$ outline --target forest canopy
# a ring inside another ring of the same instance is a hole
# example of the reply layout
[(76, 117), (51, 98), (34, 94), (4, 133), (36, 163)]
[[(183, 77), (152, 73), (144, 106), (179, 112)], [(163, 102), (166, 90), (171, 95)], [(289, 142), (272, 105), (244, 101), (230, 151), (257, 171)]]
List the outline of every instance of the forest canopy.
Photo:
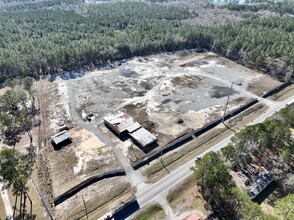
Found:
[(231, 59), (238, 61), (249, 67), (261, 70), (281, 80), (289, 80), (293, 79), (294, 63), (294, 17), (247, 18), (235, 23), (222, 26), (214, 26), (194, 25), (186, 20), (192, 21), (197, 17), (197, 13), (194, 9), (174, 4), (165, 4), (137, 2), (122, 2), (95, 4), (87, 5), (78, 0), (73, 1), (63, 0), (55, 0), (51, 1), (39, 1), (35, 2), (29, 1), (8, 1), (7, 6), (0, 9), (0, 81), (10, 78), (30, 76), (36, 78), (40, 75), (76, 69), (108, 63), (112, 61), (136, 56), (187, 49), (200, 48), (213, 51)]

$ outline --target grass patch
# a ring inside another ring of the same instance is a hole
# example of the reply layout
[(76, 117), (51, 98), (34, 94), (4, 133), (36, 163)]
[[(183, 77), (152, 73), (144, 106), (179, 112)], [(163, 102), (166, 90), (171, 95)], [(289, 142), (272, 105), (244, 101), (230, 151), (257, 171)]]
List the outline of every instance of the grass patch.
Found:
[(288, 98), (289, 98), (294, 95), (294, 85), (292, 85), (288, 86), (288, 87), (273, 95), (268, 98), (275, 101), (283, 101), (287, 99)]
[[(130, 188), (129, 184), (125, 182), (119, 182), (122, 177), (114, 177), (112, 181), (117, 181), (120, 187), (114, 187), (107, 193), (101, 193), (97, 192), (97, 194), (93, 193), (93, 197), (89, 198), (90, 192), (95, 192), (94, 188), (89, 187), (76, 194), (76, 196), (69, 198), (67, 202), (75, 204), (75, 208), (65, 213), (60, 213), (59, 219), (87, 219), (92, 220), (97, 219), (112, 209), (116, 205), (123, 201), (135, 193)], [(88, 214), (88, 218), (87, 218), (84, 205), (82, 201), (82, 195), (84, 196)], [(109, 184), (109, 181), (101, 180), (106, 182), (103, 184)], [(86, 195), (86, 190), (88, 192)]]
[(202, 217), (204, 220), (204, 217), (209, 215), (211, 211), (210, 212), (210, 207), (202, 197), (202, 195), (198, 192), (198, 188), (197, 186), (193, 175), (191, 175), (183, 181), (178, 184), (170, 190), (167, 196), (167, 200), (173, 210), (177, 210), (177, 212), (182, 213), (193, 211), (195, 211), (200, 214), (200, 212)]
[(164, 211), (160, 205), (159, 204), (155, 204), (145, 208), (137, 214), (132, 218), (130, 219), (135, 220), (147, 220), (162, 219), (164, 216)]
[(193, 177), (195, 177), (192, 175), (190, 176), (182, 182), (169, 191), (168, 195), (167, 196), (167, 200), (169, 203), (173, 203), (178, 200), (176, 199), (180, 197), (184, 194), (185, 190), (186, 190), (192, 187), (195, 187), (196, 185), (196, 184)]

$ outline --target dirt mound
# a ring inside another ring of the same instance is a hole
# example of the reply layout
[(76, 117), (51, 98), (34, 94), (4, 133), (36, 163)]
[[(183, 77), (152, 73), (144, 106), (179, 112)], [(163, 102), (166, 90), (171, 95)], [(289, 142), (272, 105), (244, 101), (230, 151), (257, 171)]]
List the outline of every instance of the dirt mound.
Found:
[(201, 77), (193, 75), (184, 75), (182, 76), (178, 76), (172, 79), (171, 82), (174, 86), (180, 87), (182, 88), (186, 87), (193, 88), (193, 89), (197, 88), (198, 84), (202, 82), (204, 80)]

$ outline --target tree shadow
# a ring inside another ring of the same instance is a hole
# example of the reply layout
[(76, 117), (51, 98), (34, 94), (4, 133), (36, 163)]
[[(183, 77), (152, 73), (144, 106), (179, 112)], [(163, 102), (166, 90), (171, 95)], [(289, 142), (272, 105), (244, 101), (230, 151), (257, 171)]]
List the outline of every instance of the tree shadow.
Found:
[[(29, 213), (25, 213), (23, 214), (15, 215), (13, 218), (13, 220), (34, 220), (36, 219), (36, 215), (34, 214), (30, 215)], [(6, 220), (11, 220), (11, 218), (6, 217)]]

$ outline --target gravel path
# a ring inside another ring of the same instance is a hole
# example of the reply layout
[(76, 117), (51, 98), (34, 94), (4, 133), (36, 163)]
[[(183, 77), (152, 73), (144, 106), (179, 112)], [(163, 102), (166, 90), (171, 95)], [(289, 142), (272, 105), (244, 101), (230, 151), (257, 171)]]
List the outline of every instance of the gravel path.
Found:
[(126, 175), (131, 185), (134, 187), (144, 183), (147, 179), (139, 172), (134, 170), (128, 160), (118, 148), (114, 142), (107, 135), (102, 132), (96, 127), (95, 127), (93, 123), (83, 121), (78, 114), (75, 107), (76, 106), (76, 100), (72, 97), (75, 97), (74, 93), (75, 91), (75, 84), (76, 84), (75, 80), (70, 80), (72, 81), (67, 81), (68, 90), (69, 104), (72, 121), (78, 125), (79, 126), (90, 131), (96, 135), (99, 140), (110, 147), (115, 155), (122, 165), (126, 173)]

